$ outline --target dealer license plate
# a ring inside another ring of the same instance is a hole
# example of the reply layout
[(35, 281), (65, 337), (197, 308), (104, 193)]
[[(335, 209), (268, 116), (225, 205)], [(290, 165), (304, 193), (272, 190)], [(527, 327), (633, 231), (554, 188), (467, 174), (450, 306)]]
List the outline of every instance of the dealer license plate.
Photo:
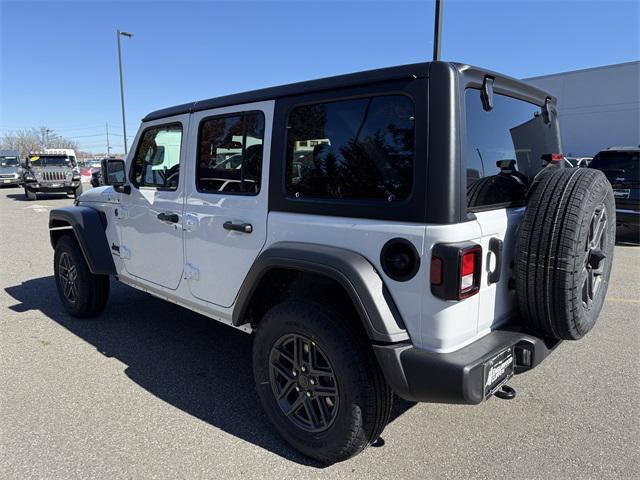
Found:
[(617, 198), (629, 198), (630, 193), (630, 189), (615, 189), (614, 192), (614, 197)]
[(496, 391), (514, 375), (514, 358), (513, 347), (509, 347), (498, 354), (488, 361), (484, 363), (484, 388), (485, 398), (491, 395)]
[(51, 184), (50, 187), (53, 188), (57, 188), (61, 186), (61, 184), (57, 183), (53, 184)]

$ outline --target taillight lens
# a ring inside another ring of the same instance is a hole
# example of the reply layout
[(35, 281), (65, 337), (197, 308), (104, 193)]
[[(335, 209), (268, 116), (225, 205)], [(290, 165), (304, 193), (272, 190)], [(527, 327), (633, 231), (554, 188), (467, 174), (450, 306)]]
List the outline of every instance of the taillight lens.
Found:
[(459, 276), (458, 299), (462, 299), (467, 298), (475, 294), (479, 291), (480, 283), (481, 258), (482, 250), (479, 245), (473, 247), (467, 248), (460, 251), (459, 270)]
[(433, 255), (431, 262), (430, 275), (431, 286), (438, 286), (442, 284), (442, 259)]
[(551, 156), (551, 161), (555, 162), (559, 162), (563, 160), (564, 158), (563, 154), (559, 153), (552, 153)]
[(437, 243), (432, 247), (430, 270), (430, 284), (432, 295), (445, 300), (461, 300), (474, 295), (480, 290), (482, 259), (482, 247), (475, 243), (469, 242), (445, 243)]

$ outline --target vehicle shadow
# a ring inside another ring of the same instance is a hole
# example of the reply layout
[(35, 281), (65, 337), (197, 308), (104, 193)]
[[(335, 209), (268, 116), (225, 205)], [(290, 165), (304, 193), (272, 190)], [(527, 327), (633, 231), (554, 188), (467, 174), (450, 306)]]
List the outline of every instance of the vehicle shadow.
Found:
[(35, 202), (39, 200), (58, 199), (72, 199), (72, 196), (64, 194), (60, 194), (52, 193), (50, 194), (38, 193), (36, 200), (28, 200), (25, 195), (22, 191), (19, 193), (11, 193), (6, 195), (6, 198), (11, 199), (15, 201), (26, 202)]
[[(4, 289), (17, 303), (8, 308), (16, 312), (39, 311), (71, 332), (94, 346), (102, 355), (115, 358), (127, 365), (125, 372), (130, 379), (155, 396), (217, 428), (299, 464), (320, 468), (324, 466), (297, 452), (282, 440), (265, 417), (255, 391), (251, 362), (252, 336), (243, 333), (188, 310), (113, 281), (110, 300), (105, 312), (97, 319), (81, 320), (73, 318), (66, 313), (59, 301), (53, 276), (33, 279)], [(397, 399), (391, 418), (391, 422), (414, 405), (414, 403)], [(381, 440), (375, 443), (381, 446), (385, 443)]]

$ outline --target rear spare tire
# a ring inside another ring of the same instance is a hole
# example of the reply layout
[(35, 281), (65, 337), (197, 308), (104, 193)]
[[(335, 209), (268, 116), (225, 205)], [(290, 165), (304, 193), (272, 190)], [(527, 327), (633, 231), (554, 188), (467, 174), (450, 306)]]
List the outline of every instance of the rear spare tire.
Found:
[(582, 168), (543, 171), (533, 183), (528, 193), (527, 206), (518, 232), (516, 267), (516, 289), (519, 306), (525, 325), (542, 335), (557, 339), (575, 340), (581, 338), (592, 329), (602, 308), (608, 285), (612, 264), (615, 239), (615, 204), (611, 186), (604, 174), (597, 170)]

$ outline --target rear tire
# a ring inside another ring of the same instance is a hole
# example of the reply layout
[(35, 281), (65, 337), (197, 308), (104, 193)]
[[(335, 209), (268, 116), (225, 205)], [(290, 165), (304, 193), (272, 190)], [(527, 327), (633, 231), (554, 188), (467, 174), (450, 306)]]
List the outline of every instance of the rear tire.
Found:
[(611, 186), (604, 174), (597, 170), (582, 168), (553, 170), (543, 173), (532, 183), (524, 216), (519, 228), (517, 250), (516, 289), (520, 310), (525, 323), (528, 327), (545, 336), (557, 339), (575, 340), (581, 338), (592, 329), (602, 308), (610, 277), (615, 239), (615, 204)]
[[(365, 337), (350, 326), (348, 318), (327, 305), (303, 299), (284, 302), (270, 309), (259, 324), (254, 340), (253, 364), (256, 387), (265, 411), (279, 433), (298, 451), (323, 463), (334, 463), (354, 456), (378, 439), (389, 419), (393, 397)], [(295, 406), (297, 400), (299, 407), (287, 415), (284, 411)], [(296, 344), (301, 354), (294, 361)], [(276, 394), (290, 392), (278, 400)], [(324, 372), (319, 377), (313, 372)]]
[(24, 189), (24, 191), (26, 199), (30, 201), (35, 200), (37, 199), (37, 195), (36, 193), (25, 186)]
[(110, 287), (110, 280), (108, 275), (96, 275), (91, 273), (85, 260), (74, 239), (70, 235), (65, 235), (57, 241), (54, 256), (54, 272), (58, 293), (65, 308), (70, 315), (80, 318), (94, 317), (103, 311), (108, 299)]

